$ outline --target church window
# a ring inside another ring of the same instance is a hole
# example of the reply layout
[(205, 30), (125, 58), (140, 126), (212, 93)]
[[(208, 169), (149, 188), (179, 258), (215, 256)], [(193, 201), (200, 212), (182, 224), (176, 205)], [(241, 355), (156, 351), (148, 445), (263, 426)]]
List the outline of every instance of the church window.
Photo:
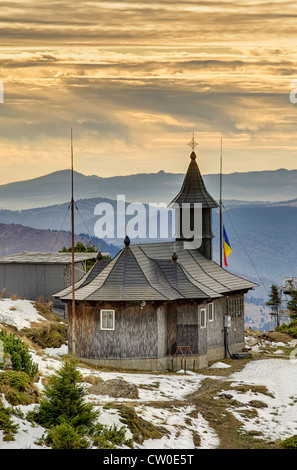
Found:
[(214, 320), (214, 305), (213, 303), (209, 303), (207, 306), (208, 312), (208, 321), (211, 322)]
[(205, 328), (206, 326), (206, 308), (202, 308), (200, 311), (200, 326), (201, 328)]
[(114, 330), (115, 326), (115, 311), (113, 310), (100, 310), (100, 326), (101, 330)]
[(244, 305), (243, 298), (237, 298), (229, 298), (228, 301), (228, 315), (234, 318), (242, 317), (244, 314)]

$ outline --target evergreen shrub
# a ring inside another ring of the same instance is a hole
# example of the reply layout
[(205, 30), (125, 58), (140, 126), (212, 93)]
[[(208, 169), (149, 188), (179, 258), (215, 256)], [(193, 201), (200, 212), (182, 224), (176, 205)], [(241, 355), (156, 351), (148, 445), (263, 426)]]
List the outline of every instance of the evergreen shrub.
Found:
[[(8, 334), (3, 329), (0, 333), (0, 340), (3, 344), (4, 354), (4, 359), (6, 355), (10, 355), (12, 364), (13, 371), (21, 371), (25, 372), (32, 378), (37, 374), (38, 370), (38, 366), (33, 363), (29, 350), (28, 346), (19, 338), (14, 334)], [(2, 367), (4, 363), (0, 363), (0, 367)]]

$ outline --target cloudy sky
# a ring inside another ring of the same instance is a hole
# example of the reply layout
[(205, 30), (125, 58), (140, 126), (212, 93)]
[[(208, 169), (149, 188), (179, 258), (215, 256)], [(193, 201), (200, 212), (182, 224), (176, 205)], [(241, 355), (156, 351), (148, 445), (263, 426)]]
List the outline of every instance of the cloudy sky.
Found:
[(202, 174), (219, 172), (220, 139), (223, 138), (223, 172), (285, 168), (297, 169), (297, 104), (290, 103), (291, 81), (297, 78), (297, 5), (294, 1), (238, 0), (161, 0), (56, 1), (10, 0), (0, 2), (0, 77), (4, 86), (4, 103), (0, 103), (0, 155), (1, 161), (0, 184), (39, 176), (70, 167), (70, 129), (73, 128), (75, 169), (81, 173), (111, 176), (145, 172), (184, 172), (188, 166), (190, 149), (188, 145), (193, 133), (199, 145), (196, 149)]

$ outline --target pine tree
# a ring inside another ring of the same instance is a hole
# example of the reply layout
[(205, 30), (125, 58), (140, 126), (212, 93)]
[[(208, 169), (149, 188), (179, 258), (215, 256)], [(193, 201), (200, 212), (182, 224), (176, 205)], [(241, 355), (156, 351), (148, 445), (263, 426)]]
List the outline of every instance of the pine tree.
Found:
[[(76, 245), (74, 247), (74, 252), (81, 253), (93, 253), (98, 251), (94, 245), (93, 246), (91, 241), (90, 239), (86, 245), (78, 241)], [(86, 261), (86, 271), (87, 271), (95, 264), (96, 260), (94, 259), (90, 259)], [(60, 252), (72, 252), (72, 247), (67, 248), (64, 246)], [(104, 258), (102, 259), (110, 259), (110, 255), (106, 255), (102, 257)]]
[(279, 325), (279, 307), (281, 304), (281, 297), (280, 295), (278, 286), (274, 284), (272, 284), (269, 296), (269, 300), (270, 301), (266, 302), (266, 305), (271, 307), (271, 311), (270, 315), (275, 316), (276, 318), (276, 323), (278, 327)]
[(56, 374), (51, 376), (47, 385), (45, 386), (43, 396), (40, 401), (40, 407), (35, 416), (35, 420), (40, 424), (48, 428), (59, 425), (63, 423), (67, 423), (82, 432), (92, 429), (99, 414), (90, 403), (86, 403), (84, 399), (87, 393), (81, 382), (82, 378), (79, 372), (76, 368), (77, 364), (75, 358), (65, 360), (61, 369)]
[(287, 309), (288, 307), (290, 317), (294, 320), (297, 319), (297, 290), (293, 289), (292, 289), (290, 293), (291, 298), (287, 303)]

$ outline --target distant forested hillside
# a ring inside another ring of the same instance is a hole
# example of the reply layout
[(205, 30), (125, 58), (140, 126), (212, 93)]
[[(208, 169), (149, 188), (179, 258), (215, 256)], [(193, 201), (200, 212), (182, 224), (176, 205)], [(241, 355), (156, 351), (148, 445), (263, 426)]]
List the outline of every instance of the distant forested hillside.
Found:
[[(65, 231), (59, 232), (48, 230), (44, 230), (36, 229), (16, 224), (9, 225), (0, 223), (0, 256), (5, 256), (26, 251), (37, 252), (58, 252), (65, 246), (66, 248), (71, 247), (71, 233)], [(118, 249), (105, 243), (104, 241), (96, 239), (92, 239), (86, 234), (75, 235), (75, 243), (80, 242), (86, 245), (89, 241), (103, 252), (108, 252), (112, 257), (117, 253)]]
[[(263, 277), (279, 283), (284, 277), (297, 275), (297, 207), (283, 206), (247, 206), (229, 209), (227, 212), (223, 211), (223, 221), (233, 250), (228, 259), (229, 269), (236, 272), (245, 273), (254, 277), (257, 276), (256, 271)], [(219, 248), (219, 218), (217, 212), (213, 219), (216, 238), (214, 241), (214, 250), (218, 256)]]
[[(228, 259), (229, 269), (234, 272), (251, 277), (257, 282), (258, 276), (267, 280), (268, 286), (273, 281), (279, 283), (284, 276), (297, 275), (296, 253), (297, 249), (297, 206), (288, 205), (252, 204), (231, 205), (223, 211), (223, 220), (232, 248), (232, 252)], [(12, 223), (40, 229), (45, 229), (70, 231), (70, 210), (69, 203), (47, 207), (20, 211), (10, 211), (4, 210), (0, 211), (0, 222), (8, 224)], [(99, 198), (80, 200), (75, 202), (75, 231), (77, 235), (82, 233), (90, 236), (94, 236), (94, 226), (99, 217), (94, 214), (95, 205), (103, 201), (109, 202), (113, 205), (116, 216), (116, 202)], [(215, 236), (213, 243), (213, 252), (215, 261), (219, 262), (219, 210), (213, 210), (213, 229)], [(121, 248), (124, 240), (107, 240), (107, 242), (114, 244)], [(150, 240), (138, 240), (142, 242)], [(15, 250), (15, 246), (11, 249)]]

